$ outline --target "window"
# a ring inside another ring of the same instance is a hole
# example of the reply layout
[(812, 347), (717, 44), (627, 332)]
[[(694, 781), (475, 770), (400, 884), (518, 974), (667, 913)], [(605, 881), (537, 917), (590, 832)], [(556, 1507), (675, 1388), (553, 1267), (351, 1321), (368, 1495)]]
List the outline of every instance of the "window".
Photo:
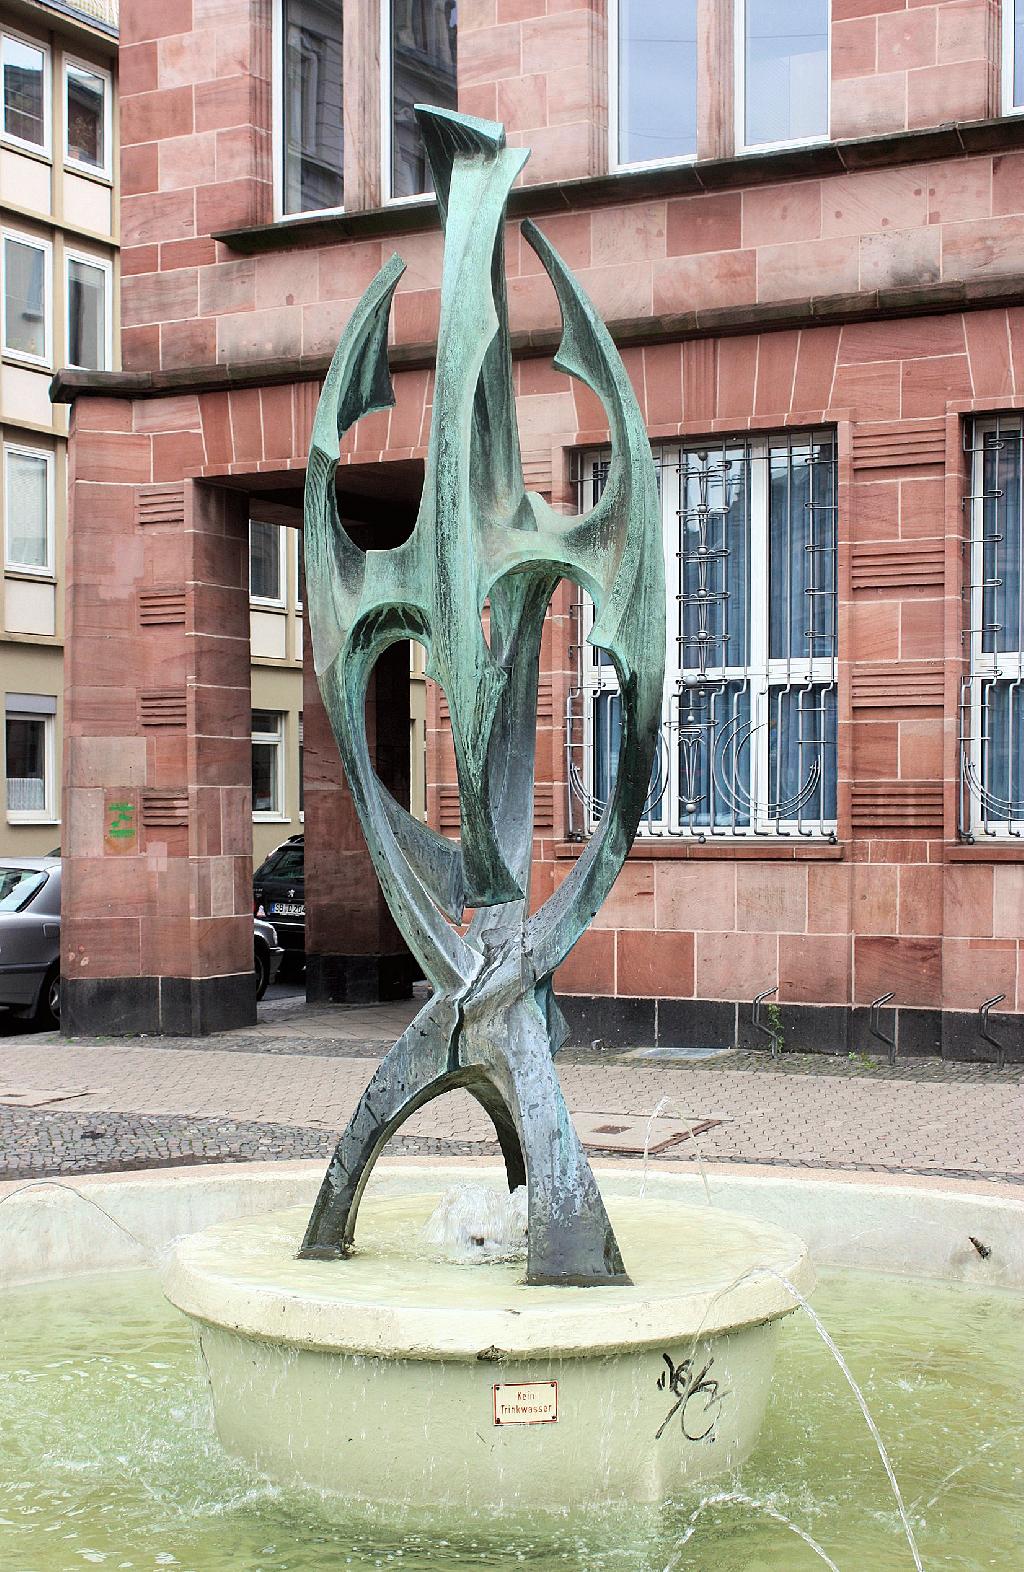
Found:
[(1024, 111), (1024, 7), (1019, 0), (1002, 0), (1002, 109), (1004, 114)]
[(326, 209), (339, 209), (343, 202), (343, 103), (342, 6), (338, 0), (276, 0), (277, 42), (275, 53), (280, 141), (277, 177), (280, 214), (291, 215)]
[(5, 353), (44, 364), (50, 362), (50, 283), (52, 256), (50, 243), (5, 231), (3, 239), (3, 349)]
[(301, 611), (304, 605), (305, 595), (304, 570), (304, 536), (303, 529), (299, 526), (294, 532), (296, 543), (296, 560), (295, 601), (296, 609)]
[(966, 666), (961, 701), (961, 834), (966, 838), (1024, 836), (1024, 595), (1021, 578), (1024, 561), (1024, 511), (1022, 493), (1024, 427), (1020, 416), (1003, 416), (968, 426), (966, 441), (971, 468), (970, 528), (965, 559), (967, 625), (965, 629)]
[(303, 712), (299, 711), (298, 720), (298, 780), (299, 814), (300, 818), (304, 818), (304, 745)]
[(56, 704), (55, 698), (47, 696), (8, 694), (6, 698), (5, 739), (6, 808), (8, 820), (26, 822), (53, 819), (52, 783), (53, 727)]
[(385, 102), (383, 110), (385, 189), (392, 198), (408, 198), (432, 191), (431, 175), (413, 109), (417, 103), (457, 109), (457, 21), (455, 0), (392, 0), (382, 7), (385, 29), (382, 52)]
[(67, 361), (69, 366), (100, 370), (109, 369), (112, 356), (111, 333), (111, 301), (112, 271), (109, 265), (97, 259), (67, 252), (66, 257), (67, 289)]
[(252, 712), (252, 809), (254, 817), (265, 816), (279, 818), (283, 816), (283, 753), (284, 717), (282, 713), (254, 708)]
[(829, 0), (738, 0), (737, 23), (737, 143), (741, 148), (808, 141), (828, 136)]
[[(836, 815), (836, 453), (833, 433), (820, 431), (769, 437), (750, 436), (656, 450), (664, 522), (668, 617), (661, 741), (640, 833), (705, 838), (730, 835), (834, 836)], [(567, 743), (573, 828), (586, 834), (597, 823), (612, 791), (619, 747), (620, 703), (615, 671), (607, 657), (584, 641), (592, 613), (580, 602), (579, 685), (572, 698)], [(598, 499), (608, 467), (605, 458), (592, 455), (583, 463), (579, 505), (586, 512)]]
[(8, 445), (4, 450), (4, 508), (5, 562), (7, 568), (30, 574), (53, 575), (53, 494), (52, 453)]
[(65, 158), (68, 163), (110, 178), (110, 114), (111, 84), (109, 75), (105, 71), (66, 60), (64, 67), (65, 99)]
[(277, 525), (250, 519), (249, 532), (250, 556), (250, 599), (278, 606), (284, 606), (284, 586), (283, 531)]
[(621, 164), (649, 163), (697, 155), (697, 24), (698, 0), (617, 0), (617, 23), (612, 17), (612, 161)]
[(43, 46), (5, 32), (0, 38), (0, 64), (3, 81), (3, 134), (5, 138), (37, 151), (49, 152), (49, 53)]

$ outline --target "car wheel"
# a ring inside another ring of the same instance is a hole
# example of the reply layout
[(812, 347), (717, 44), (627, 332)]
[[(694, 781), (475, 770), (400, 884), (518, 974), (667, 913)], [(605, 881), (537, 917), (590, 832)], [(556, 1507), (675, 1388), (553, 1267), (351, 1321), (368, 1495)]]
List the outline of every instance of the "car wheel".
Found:
[(264, 996), (269, 983), (270, 965), (269, 955), (262, 944), (256, 943), (254, 950), (254, 970), (256, 982), (256, 999), (258, 1003)]
[(60, 1025), (60, 976), (59, 967), (53, 966), (45, 976), (40, 992), (35, 1014), (35, 1023), (44, 1029), (54, 1029)]

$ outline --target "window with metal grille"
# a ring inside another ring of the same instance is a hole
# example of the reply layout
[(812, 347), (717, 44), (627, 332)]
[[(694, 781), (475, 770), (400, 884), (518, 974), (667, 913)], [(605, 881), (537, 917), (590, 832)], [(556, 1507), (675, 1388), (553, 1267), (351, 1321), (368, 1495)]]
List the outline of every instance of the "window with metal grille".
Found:
[(979, 836), (1020, 838), (1024, 833), (1024, 596), (1022, 592), (1022, 561), (1024, 557), (1024, 508), (1022, 504), (1022, 417), (1013, 415), (975, 421), (966, 427), (965, 440), (970, 469), (970, 492), (966, 504), (969, 520), (964, 550), (965, 664), (961, 696), (961, 761), (960, 832), (969, 841)]
[[(833, 432), (815, 431), (662, 446), (655, 450), (663, 519), (667, 594), (666, 675), (660, 744), (640, 834), (697, 838), (769, 836), (836, 837), (836, 452)], [(586, 835), (599, 819), (613, 787), (619, 744), (620, 709), (617, 674), (608, 656), (587, 643), (593, 609), (582, 594), (576, 604), (578, 682), (570, 692), (566, 738), (571, 832)], [(582, 455), (578, 478), (579, 511), (588, 512), (599, 496), (608, 470), (605, 454)]]

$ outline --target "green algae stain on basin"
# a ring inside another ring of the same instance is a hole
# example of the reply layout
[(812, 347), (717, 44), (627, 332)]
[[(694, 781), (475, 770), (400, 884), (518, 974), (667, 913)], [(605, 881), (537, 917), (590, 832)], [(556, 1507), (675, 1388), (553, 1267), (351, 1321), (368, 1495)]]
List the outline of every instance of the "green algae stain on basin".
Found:
[[(436, 1521), (357, 1514), (336, 1498), (276, 1489), (223, 1453), (213, 1432), (206, 1386), (189, 1326), (163, 1299), (155, 1275), (125, 1273), (0, 1295), (0, 1564), (6, 1572), (79, 1572), (91, 1566), (146, 1572), (168, 1567), (190, 1572), (333, 1572), (337, 1568), (456, 1572), (522, 1566), (541, 1572), (802, 1572), (823, 1563), (785, 1527), (741, 1503), (706, 1508), (688, 1542), (679, 1549), (697, 1500), (652, 1509), (591, 1510), (538, 1528), (515, 1517)], [(1024, 1563), (1024, 1449), (1020, 1426), (1021, 1371), (1024, 1367), (1024, 1305), (1017, 1295), (853, 1273), (825, 1273), (813, 1301), (861, 1384), (892, 1456), (911, 1514), (927, 1572), (1016, 1572)], [(881, 1465), (847, 1387), (804, 1316), (794, 1314), (779, 1326), (776, 1372), (768, 1415), (755, 1451), (735, 1476), (715, 1485), (769, 1504), (819, 1541), (842, 1572), (903, 1572), (911, 1563)]]

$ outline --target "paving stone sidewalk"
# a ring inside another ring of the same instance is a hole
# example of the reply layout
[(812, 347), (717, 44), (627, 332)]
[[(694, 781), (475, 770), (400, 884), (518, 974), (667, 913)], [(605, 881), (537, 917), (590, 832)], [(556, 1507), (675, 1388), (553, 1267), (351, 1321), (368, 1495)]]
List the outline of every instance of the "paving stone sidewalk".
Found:
[[(263, 1008), (261, 1026), (208, 1039), (63, 1039), (54, 1034), (6, 1038), (0, 1045), (0, 1089), (30, 1089), (37, 1107), (0, 1106), (0, 1177), (9, 1178), (130, 1169), (179, 1163), (326, 1156), (369, 1078), (373, 1062), (399, 1033), (412, 1012), (406, 1004), (363, 1010), (315, 1007), (288, 1000)], [(802, 1056), (782, 1062), (748, 1052), (685, 1063), (590, 1053), (560, 1056), (559, 1072), (571, 1112), (648, 1118), (662, 1101), (669, 1116), (723, 1120), (699, 1139), (703, 1161), (957, 1176), (1024, 1184), (1024, 1099), (1019, 1072), (919, 1061), (900, 1065)], [(491, 1125), (473, 1100), (461, 1092), (436, 1101), (406, 1123), (393, 1148), (411, 1153), (496, 1153)], [(673, 1160), (693, 1153), (693, 1141), (669, 1149)], [(47, 1092), (85, 1092), (45, 1106)]]

